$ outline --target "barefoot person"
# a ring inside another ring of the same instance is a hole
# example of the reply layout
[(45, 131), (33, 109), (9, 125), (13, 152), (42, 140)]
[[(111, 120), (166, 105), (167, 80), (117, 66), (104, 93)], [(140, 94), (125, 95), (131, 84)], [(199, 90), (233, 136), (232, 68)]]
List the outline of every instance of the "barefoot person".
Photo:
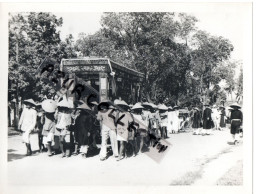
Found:
[(43, 144), (47, 147), (48, 151), (48, 156), (52, 156), (52, 147), (51, 147), (54, 142), (55, 124), (55, 117), (54, 115), (57, 107), (57, 103), (54, 101), (49, 99), (42, 101), (42, 109), (45, 111), (44, 116), (44, 122), (42, 134), (43, 136)]
[(23, 141), (25, 144), (27, 149), (27, 153), (26, 156), (28, 156), (32, 155), (31, 145), (30, 142), (30, 135), (36, 125), (37, 113), (35, 109), (34, 110), (35, 104), (35, 102), (31, 99), (27, 99), (29, 100), (24, 100), (24, 104), (25, 106), (21, 115), (18, 126), (18, 129), (22, 131), (22, 137)]

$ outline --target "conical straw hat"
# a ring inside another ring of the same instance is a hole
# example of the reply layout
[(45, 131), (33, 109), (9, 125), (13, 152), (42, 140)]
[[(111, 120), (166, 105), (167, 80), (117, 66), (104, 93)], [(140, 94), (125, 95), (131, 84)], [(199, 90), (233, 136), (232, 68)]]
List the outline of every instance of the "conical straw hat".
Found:
[(132, 108), (132, 110), (137, 109), (143, 109), (145, 107), (141, 106), (141, 104), (140, 103), (136, 103)]
[(26, 104), (30, 104), (34, 106), (36, 106), (36, 104), (33, 99), (28, 99), (24, 100), (25, 105)]
[(163, 110), (168, 110), (168, 107), (163, 104), (159, 106), (158, 109)]
[(42, 109), (46, 112), (50, 113), (54, 113), (57, 107), (57, 103), (53, 100), (48, 99), (46, 100), (45, 100), (41, 103), (42, 107)]
[(235, 107), (240, 108), (242, 107), (237, 103), (233, 103), (235, 104), (230, 105), (230, 107), (235, 108)]

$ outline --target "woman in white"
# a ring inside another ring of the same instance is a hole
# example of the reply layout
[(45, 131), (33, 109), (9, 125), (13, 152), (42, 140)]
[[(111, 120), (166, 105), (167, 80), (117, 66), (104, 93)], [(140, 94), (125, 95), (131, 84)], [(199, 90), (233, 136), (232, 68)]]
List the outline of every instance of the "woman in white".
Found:
[(30, 135), (33, 130), (35, 127), (36, 126), (37, 112), (33, 107), (35, 107), (35, 102), (31, 99), (27, 100), (24, 100), (25, 107), (24, 108), (19, 121), (18, 128), (19, 129), (22, 131), (22, 138), (24, 143), (26, 144), (27, 152), (26, 156), (28, 156), (32, 155), (32, 153), (30, 141)]

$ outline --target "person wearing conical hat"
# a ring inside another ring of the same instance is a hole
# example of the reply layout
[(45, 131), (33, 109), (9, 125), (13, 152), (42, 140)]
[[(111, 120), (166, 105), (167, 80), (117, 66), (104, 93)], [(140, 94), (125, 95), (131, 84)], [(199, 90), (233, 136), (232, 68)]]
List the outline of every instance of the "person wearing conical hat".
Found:
[(234, 109), (230, 107), (228, 107), (226, 111), (227, 123), (229, 123), (230, 125), (231, 121), (230, 119), (231, 113)]
[[(134, 105), (132, 105), (130, 115), (132, 119), (132, 122), (130, 124), (128, 134), (128, 141), (131, 146), (133, 151), (133, 155), (134, 157), (138, 154), (137, 141), (140, 138), (142, 139), (139, 141), (143, 142), (143, 138), (141, 138), (138, 130), (139, 126), (140, 128), (138, 120), (136, 120), (136, 116), (134, 116), (136, 109), (138, 112), (142, 112), (143, 106), (141, 106), (141, 103), (137, 103)], [(141, 146), (143, 146), (143, 143), (141, 143)]]
[[(125, 101), (122, 100), (115, 103), (117, 104), (115, 105), (119, 106), (120, 109), (116, 111), (115, 121), (117, 132), (117, 139), (120, 143), (119, 158), (118, 156), (117, 162), (125, 157), (126, 157), (125, 149), (126, 142), (128, 142), (129, 134), (129, 127), (132, 122), (133, 122), (133, 118), (132, 117), (128, 111), (130, 107), (128, 105)], [(125, 156), (123, 156), (123, 152), (124, 154)]]
[[(90, 107), (85, 103), (80, 105), (77, 108), (77, 113), (78, 115), (75, 121), (74, 129), (75, 143), (75, 144), (79, 146), (80, 150), (79, 151), (81, 154), (83, 158), (85, 158), (87, 154), (89, 146), (92, 144), (93, 140), (92, 136), (91, 135), (93, 131), (94, 120), (95, 120), (91, 113), (92, 111)], [(77, 151), (75, 148), (75, 152), (74, 155), (78, 154), (77, 153)]]
[(96, 119), (101, 122), (101, 149), (99, 155), (101, 161), (104, 161), (107, 157), (107, 143), (109, 137), (110, 139), (113, 155), (116, 159), (118, 156), (118, 149), (117, 138), (115, 120), (115, 109), (108, 100), (103, 100), (99, 103), (98, 108), (98, 113)]
[(27, 149), (27, 153), (26, 156), (28, 156), (32, 155), (32, 153), (30, 141), (30, 135), (36, 125), (37, 113), (35, 109), (32, 107), (35, 107), (35, 102), (31, 99), (27, 99), (29, 100), (24, 100), (24, 105), (25, 105), (20, 118), (18, 125), (18, 129), (22, 131), (22, 137), (23, 141), (25, 144)]
[(243, 114), (241, 110), (238, 109), (241, 109), (241, 106), (236, 103), (229, 106), (233, 108), (233, 109), (231, 113), (230, 120), (231, 118), (231, 129), (230, 131), (232, 135), (235, 146), (238, 142), (239, 144), (239, 137), (240, 129), (242, 125), (243, 121)]
[(70, 127), (72, 123), (71, 112), (71, 110), (69, 109), (73, 108), (73, 104), (72, 100), (70, 103), (68, 100), (64, 99), (57, 104), (58, 108), (57, 119), (55, 134), (57, 136), (59, 136), (60, 149), (62, 153), (62, 158), (65, 157), (70, 157), (71, 146), (71, 142), (70, 140), (71, 134)]
[(147, 122), (148, 122), (147, 124), (150, 130), (152, 127), (154, 119), (151, 113), (155, 110), (154, 109), (152, 105), (150, 103), (146, 102), (141, 105), (145, 108), (143, 110), (143, 114), (146, 118), (147, 116)]
[[(155, 137), (159, 138), (159, 132), (161, 120), (159, 113), (158, 108), (155, 104), (151, 103), (150, 104), (152, 108), (150, 108), (151, 114), (153, 119), (152, 120), (151, 128), (151, 132)], [(153, 145), (155, 141), (154, 142), (153, 138), (151, 138), (150, 145)]]
[[(144, 115), (146, 122), (147, 120), (147, 124), (146, 124), (148, 127), (148, 133), (149, 133), (156, 132), (152, 130), (153, 128), (153, 127), (155, 120), (153, 114), (152, 116), (152, 112), (154, 112), (154, 109), (152, 105), (151, 104), (151, 103), (146, 102), (141, 105), (144, 107), (143, 112), (143, 117)], [(143, 139), (146, 141), (147, 145), (152, 145), (152, 143), (149, 139), (148, 137), (147, 139), (145, 138)]]
[(167, 139), (167, 132), (168, 116), (168, 107), (163, 104), (158, 107), (160, 116), (161, 118), (161, 138), (165, 139), (166, 137)]
[(48, 156), (52, 156), (53, 155), (52, 150), (52, 145), (54, 145), (54, 135), (56, 127), (55, 118), (55, 114), (57, 106), (57, 102), (53, 101), (55, 100), (46, 99), (48, 100), (44, 100), (41, 104), (42, 108), (44, 111), (44, 121), (42, 133), (43, 137), (43, 144), (47, 147), (48, 151)]
[(132, 108), (132, 114), (134, 118), (134, 122), (137, 123), (138, 123), (136, 136), (136, 141), (140, 141), (140, 147), (138, 152), (136, 152), (136, 154), (141, 153), (144, 148), (145, 147), (149, 147), (146, 145), (145, 138), (147, 137), (148, 133), (148, 129), (146, 117), (143, 116), (143, 111), (144, 107), (140, 104), (142, 103), (136, 103)]

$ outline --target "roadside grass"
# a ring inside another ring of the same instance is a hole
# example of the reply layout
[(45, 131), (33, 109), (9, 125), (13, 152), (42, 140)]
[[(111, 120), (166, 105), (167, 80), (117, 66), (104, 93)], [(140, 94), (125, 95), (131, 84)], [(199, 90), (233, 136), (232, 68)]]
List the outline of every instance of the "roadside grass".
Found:
[(200, 170), (188, 172), (184, 175), (178, 179), (173, 181), (170, 185), (174, 186), (181, 185), (190, 185), (194, 183), (194, 181), (202, 177), (202, 167)]
[(222, 177), (217, 181), (216, 185), (225, 186), (232, 186), (243, 185), (243, 161), (241, 160), (239, 161), (238, 161), (236, 165), (230, 169), (229, 170), (229, 171), (225, 173), (223, 177)]
[[(199, 169), (197, 170), (188, 172), (184, 174), (184, 175), (177, 179), (172, 181), (171, 186), (184, 185), (190, 185), (194, 183), (197, 180), (201, 178), (202, 178), (203, 170), (205, 165), (209, 163), (213, 160), (218, 159), (220, 155), (224, 154), (229, 153), (231, 152), (231, 148), (229, 148), (222, 150), (222, 151), (215, 155), (210, 158), (208, 158), (203, 162), (201, 164)], [(243, 172), (242, 173), (243, 175)]]

